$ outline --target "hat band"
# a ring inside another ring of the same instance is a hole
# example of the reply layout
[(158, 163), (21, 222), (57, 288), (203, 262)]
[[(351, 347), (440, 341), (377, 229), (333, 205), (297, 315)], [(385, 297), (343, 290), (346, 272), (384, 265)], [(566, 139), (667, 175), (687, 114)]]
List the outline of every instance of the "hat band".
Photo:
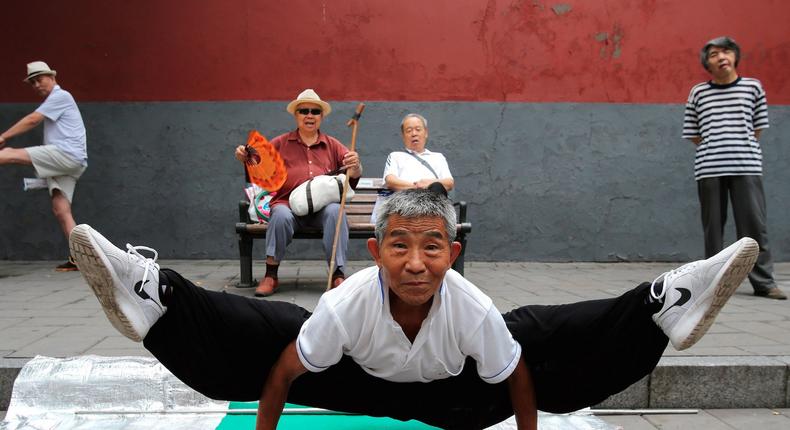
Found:
[(30, 73), (27, 77), (26, 79), (29, 79), (36, 76), (43, 74), (48, 74), (52, 75), (54, 74), (53, 71), (41, 70), (43, 71), (38, 71)]

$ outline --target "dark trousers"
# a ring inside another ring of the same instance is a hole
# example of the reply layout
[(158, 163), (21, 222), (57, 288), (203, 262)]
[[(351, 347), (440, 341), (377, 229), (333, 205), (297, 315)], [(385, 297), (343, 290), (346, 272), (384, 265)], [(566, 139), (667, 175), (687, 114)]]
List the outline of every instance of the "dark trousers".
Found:
[[(595, 404), (622, 390), (650, 373), (659, 360), (669, 340), (650, 318), (656, 309), (644, 304), (649, 284), (643, 284), (617, 298), (554, 306), (525, 306), (503, 315), (508, 327), (523, 348), (523, 353), (534, 380), (538, 409), (549, 412), (568, 412)], [(302, 324), (311, 315), (307, 310), (289, 303), (252, 299), (231, 294), (208, 291), (196, 286), (176, 273), (165, 269), (159, 276), (173, 286), (173, 293), (166, 313), (151, 329), (144, 341), (145, 347), (183, 382), (205, 395), (215, 399), (242, 401), (258, 400), (269, 370), (286, 345), (295, 339)], [(294, 382), (288, 396), (289, 402), (341, 411), (406, 420), (415, 419), (443, 428), (458, 429), (484, 428), (512, 416), (507, 383), (487, 384), (478, 377), (474, 361), (469, 358), (460, 376), (426, 383), (394, 383), (371, 376), (345, 355), (339, 363), (320, 373), (305, 373)]]
[(763, 291), (776, 286), (773, 276), (773, 265), (769, 247), (766, 222), (766, 208), (761, 176), (723, 176), (721, 177), (705, 178), (698, 180), (698, 193), (701, 209), (701, 216), (704, 233), (706, 259), (723, 250), (723, 236), (727, 218), (728, 200), (731, 201), (735, 224), (737, 238), (750, 237), (758, 242), (760, 249), (757, 261), (748, 277), (755, 291)]

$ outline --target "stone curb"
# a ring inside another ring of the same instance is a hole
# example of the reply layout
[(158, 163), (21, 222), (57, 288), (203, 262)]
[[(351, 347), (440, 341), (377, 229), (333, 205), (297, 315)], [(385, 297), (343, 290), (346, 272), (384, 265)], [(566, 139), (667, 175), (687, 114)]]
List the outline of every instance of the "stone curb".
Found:
[(784, 408), (790, 405), (789, 387), (790, 383), (790, 356), (765, 357), (761, 356), (714, 356), (712, 357), (663, 357), (654, 371), (649, 375), (627, 389), (596, 406), (597, 408), (628, 409), (655, 409), (678, 408), (712, 409), (753, 408)]
[[(680, 408), (703, 409), (764, 408), (790, 408), (790, 356), (765, 357), (761, 356), (723, 356), (719, 357), (663, 357), (653, 372), (624, 391), (613, 396), (595, 407), (605, 409), (653, 409)], [(28, 359), (5, 359), (0, 359), (0, 410), (7, 410), (15, 378)]]

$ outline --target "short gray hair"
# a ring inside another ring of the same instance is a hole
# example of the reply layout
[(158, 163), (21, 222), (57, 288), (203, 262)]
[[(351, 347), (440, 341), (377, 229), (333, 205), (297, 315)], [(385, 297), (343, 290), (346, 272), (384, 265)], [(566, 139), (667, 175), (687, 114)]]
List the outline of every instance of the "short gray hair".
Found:
[(410, 113), (406, 115), (405, 115), (402, 120), (400, 126), (400, 130), (402, 134), (404, 130), (405, 129), (403, 129), (405, 121), (410, 118), (418, 118), (423, 124), (423, 126), (426, 130), (428, 127), (428, 123), (427, 119), (423, 116), (419, 114), (415, 113)]
[(727, 36), (722, 36), (713, 39), (707, 42), (700, 52), (700, 60), (705, 70), (709, 70), (708, 56), (710, 48), (715, 47), (732, 50), (735, 54), (735, 68), (737, 68), (741, 55), (740, 49), (739, 45), (735, 41), (735, 40)]
[(379, 243), (383, 241), (391, 214), (407, 218), (438, 217), (443, 219), (449, 242), (454, 241), (456, 234), (456, 213), (450, 200), (445, 196), (426, 189), (416, 188), (395, 192), (378, 209), (375, 231), (376, 238)]

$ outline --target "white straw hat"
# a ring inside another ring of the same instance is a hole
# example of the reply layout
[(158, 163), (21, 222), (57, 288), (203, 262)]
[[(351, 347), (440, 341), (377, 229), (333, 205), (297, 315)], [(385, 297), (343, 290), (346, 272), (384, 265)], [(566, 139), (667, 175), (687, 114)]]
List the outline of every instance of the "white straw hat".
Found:
[(31, 78), (41, 75), (50, 75), (55, 76), (57, 71), (51, 70), (45, 62), (41, 61), (35, 61), (27, 64), (27, 77), (23, 81), (28, 83)]
[(286, 109), (289, 113), (293, 115), (298, 105), (306, 103), (316, 104), (320, 106), (323, 111), (323, 115), (326, 116), (331, 112), (331, 108), (330, 104), (326, 102), (321, 100), (317, 93), (312, 89), (306, 89), (299, 94), (296, 99), (292, 101), (287, 105)]

